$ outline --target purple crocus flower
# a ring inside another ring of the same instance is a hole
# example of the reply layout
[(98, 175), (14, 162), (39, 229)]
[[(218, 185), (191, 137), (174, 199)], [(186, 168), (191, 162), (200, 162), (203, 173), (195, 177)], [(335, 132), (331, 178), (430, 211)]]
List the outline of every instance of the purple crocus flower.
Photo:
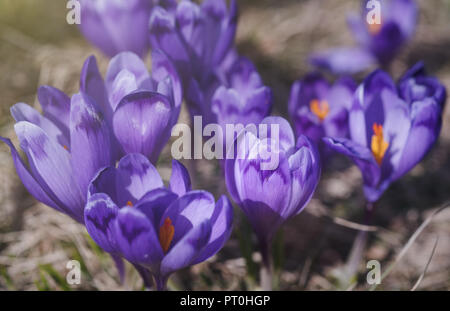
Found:
[(112, 165), (119, 159), (122, 153), (141, 152), (155, 162), (163, 146), (169, 138), (170, 128), (176, 121), (181, 103), (181, 90), (176, 73), (168, 60), (161, 53), (153, 52), (154, 72), (150, 76), (140, 58), (132, 53), (122, 53), (112, 59), (108, 70), (106, 83), (103, 82), (94, 57), (89, 57), (84, 64), (80, 81), (80, 92), (70, 98), (62, 92), (49, 86), (41, 86), (38, 91), (38, 97), (43, 110), (43, 115), (29, 105), (18, 103), (10, 109), (16, 123), (14, 127), (22, 149), (27, 157), (29, 165), (24, 162), (10, 140), (0, 137), (10, 148), (17, 173), (28, 191), (39, 201), (71, 217), (80, 223), (84, 223), (84, 210), (88, 185), (99, 169)]
[(200, 6), (188, 0), (184, 0), (179, 2), (175, 10), (167, 10), (161, 7), (155, 7), (150, 18), (150, 39), (152, 46), (165, 52), (174, 63), (181, 77), (187, 103), (192, 116), (201, 115), (205, 120), (205, 124), (211, 123), (214, 118), (211, 111), (210, 99), (217, 88), (222, 82), (217, 71), (231, 50), (235, 35), (237, 24), (237, 10), (236, 1), (232, 0), (228, 10), (225, 0), (205, 0)]
[(364, 180), (364, 192), (367, 200), (371, 203), (376, 202), (390, 184), (404, 175), (411, 169), (425, 156), (437, 139), (441, 128), (442, 112), (446, 97), (446, 91), (443, 85), (435, 78), (425, 75), (423, 65), (419, 63), (407, 72), (401, 79), (397, 88), (389, 75), (379, 69), (369, 75), (356, 91), (351, 110), (349, 120), (350, 139), (340, 138), (324, 138), (325, 143), (333, 149), (351, 158), (360, 169)]
[[(328, 51), (313, 54), (310, 61), (313, 65), (323, 68), (337, 74), (351, 74), (362, 71), (375, 64), (379, 64), (385, 66), (390, 63), (404, 45), (413, 36), (417, 22), (417, 17), (418, 13), (417, 6), (414, 0), (385, 0), (381, 1), (365, 0), (362, 3), (361, 13), (358, 15), (351, 15), (348, 19), (348, 25), (358, 45), (357, 47), (347, 47), (335, 48)], [(375, 22), (370, 25), (367, 19), (374, 8), (379, 5), (380, 9), (380, 21), (372, 20)]]
[(227, 198), (223, 195), (216, 204), (213, 196), (208, 192), (191, 190), (190, 179), (186, 169), (174, 159), (172, 163), (172, 174), (168, 188), (164, 187), (162, 180), (155, 168), (146, 157), (139, 154), (130, 154), (122, 158), (116, 167), (112, 166), (104, 169), (95, 177), (90, 185), (85, 215), (86, 228), (96, 243), (106, 251), (116, 256), (122, 256), (132, 263), (143, 276), (145, 284), (149, 284), (149, 273), (153, 276), (158, 290), (165, 290), (168, 277), (177, 270), (202, 262), (216, 253), (221, 249), (229, 237), (232, 229), (233, 209)]
[[(295, 127), (295, 131), (298, 136), (304, 134), (320, 146), (321, 138), (325, 136), (336, 137), (347, 137), (348, 133), (348, 112), (350, 108), (354, 92), (356, 88), (356, 84), (353, 79), (347, 77), (343, 77), (338, 80), (332, 85), (319, 74), (313, 73), (307, 75), (304, 79), (296, 81), (292, 86), (289, 102), (289, 112)], [(322, 152), (323, 157), (326, 152)], [(321, 147), (319, 150), (324, 151)]]
[(272, 104), (272, 93), (270, 87), (264, 86), (261, 78), (252, 62), (244, 57), (237, 57), (231, 65), (229, 69), (223, 71), (224, 75), (225, 84), (218, 87), (214, 93), (211, 102), (212, 111), (216, 118), (216, 122), (225, 129), (225, 124), (241, 124), (245, 126), (248, 124), (259, 124), (270, 112)]
[(112, 57), (121, 52), (128, 51), (134, 52), (142, 58), (148, 52), (150, 45), (148, 37), (148, 24), (153, 4), (153, 0), (80, 0), (81, 10), (81, 23), (79, 27), (83, 35), (95, 46), (108, 56)]
[[(269, 127), (267, 135), (261, 134), (259, 138), (250, 130), (241, 132), (237, 139), (237, 151), (233, 160), (228, 154), (225, 166), (226, 183), (230, 195), (247, 216), (258, 238), (263, 258), (264, 265), (270, 270), (270, 245), (274, 235), (282, 224), (288, 219), (300, 213), (312, 197), (319, 180), (321, 168), (317, 152), (311, 142), (302, 134), (295, 143), (294, 134), (288, 122), (280, 117), (267, 117), (261, 122)], [(278, 165), (271, 168), (262, 166), (273, 156), (278, 159)], [(277, 139), (274, 134), (274, 125), (279, 137)]]

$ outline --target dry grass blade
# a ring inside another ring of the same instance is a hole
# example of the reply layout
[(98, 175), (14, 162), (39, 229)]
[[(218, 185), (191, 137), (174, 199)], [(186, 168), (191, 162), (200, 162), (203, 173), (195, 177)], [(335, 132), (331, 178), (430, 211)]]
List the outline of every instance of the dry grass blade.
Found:
[(411, 290), (411, 291), (415, 291), (417, 289), (425, 275), (433, 257), (438, 243), (439, 237), (437, 236), (431, 253), (426, 265), (423, 272), (422, 273)]
[[(390, 274), (390, 272), (394, 269), (397, 264), (404, 256), (411, 246), (415, 241), (420, 234), (427, 226), (433, 219), (433, 218), (445, 209), (450, 206), (450, 202), (446, 202), (445, 204), (430, 215), (419, 227), (410, 238), (406, 244), (402, 249), (395, 259), (395, 260), (385, 271), (382, 275), (381, 277), (381, 281)], [(378, 285), (379, 284), (375, 284), (370, 288), (370, 292), (376, 289)]]

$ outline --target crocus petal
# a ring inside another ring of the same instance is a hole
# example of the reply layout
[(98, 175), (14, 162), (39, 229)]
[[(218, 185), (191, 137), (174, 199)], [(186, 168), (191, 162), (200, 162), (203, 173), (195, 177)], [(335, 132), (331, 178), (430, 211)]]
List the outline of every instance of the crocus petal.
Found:
[(72, 97), (71, 106), (71, 121), (70, 125), (72, 146), (71, 147), (72, 165), (74, 176), (78, 183), (83, 193), (87, 193), (88, 186), (92, 178), (97, 174), (98, 170), (114, 163), (113, 156), (112, 145), (110, 139), (110, 130), (102, 113), (92, 99), (88, 95), (76, 94)]
[[(237, 28), (238, 12), (236, 0), (231, 0), (228, 15), (222, 26), (222, 30), (216, 47), (214, 53), (213, 63), (217, 65), (223, 61), (233, 43), (236, 33)], [(208, 1), (213, 3), (217, 3), (220, 1)], [(224, 1), (225, 8), (226, 5)]]
[(398, 167), (393, 177), (394, 180), (399, 178), (415, 166), (427, 153), (437, 139), (441, 128), (441, 111), (439, 105), (433, 100), (429, 99), (421, 102), (417, 102), (413, 104), (411, 115), (412, 119), (411, 129), (408, 137), (406, 141)]
[(309, 62), (313, 65), (339, 75), (346, 74), (354, 74), (362, 71), (374, 65), (376, 61), (370, 52), (361, 48), (336, 48), (328, 51), (315, 54), (310, 57)]
[(207, 245), (204, 249), (196, 258), (193, 264), (199, 263), (207, 259), (212, 256), (220, 250), (224, 245), (230, 236), (232, 231), (233, 225), (233, 208), (231, 204), (226, 196), (222, 196), (217, 203), (215, 208), (214, 213), (211, 218), (211, 224), (212, 230), (210, 238)]
[(81, 222), (83, 221), (83, 214), (85, 199), (75, 180), (71, 165), (69, 152), (57, 143), (49, 138), (42, 129), (31, 123), (23, 121), (15, 124), (15, 130), (20, 142), (22, 148), (28, 157), (33, 175), (44, 188), (47, 193), (53, 193), (64, 206), (73, 213), (75, 219)]
[[(367, 46), (370, 41), (370, 34), (368, 31), (367, 22), (361, 16), (361, 15), (356, 14), (352, 14), (347, 17), (347, 24), (354, 38), (359, 45), (363, 46)], [(363, 12), (365, 9), (364, 7)]]
[(70, 98), (66, 94), (59, 90), (50, 86), (41, 86), (38, 90), (38, 99), (43, 110), (43, 115), (52, 122), (59, 127), (65, 137), (69, 137), (70, 107)]
[(149, 157), (152, 162), (155, 163), (159, 155), (169, 138), (172, 114), (173, 110), (167, 98), (157, 93), (145, 91), (140, 91), (124, 97), (114, 113), (113, 122), (114, 131), (118, 140), (123, 147), (126, 153), (141, 153)]
[(105, 251), (109, 253), (117, 253), (117, 248), (113, 233), (114, 225), (119, 209), (109, 196), (103, 193), (97, 193), (89, 197), (84, 213), (84, 216), (86, 228), (89, 234), (96, 243)]
[(279, 117), (269, 116), (271, 117), (267, 117), (261, 121), (261, 124), (267, 124), (268, 126), (267, 133), (267, 137), (274, 139), (278, 139), (278, 137), (272, 137), (272, 127), (278, 127), (279, 141), (279, 148), (286, 151), (295, 145), (295, 137), (291, 127), (286, 119)]
[(366, 147), (356, 143), (351, 140), (343, 138), (334, 138), (325, 137), (323, 140), (325, 144), (335, 151), (347, 156), (359, 167), (364, 179), (364, 184), (373, 187), (377, 185), (380, 179), (380, 169), (373, 156), (370, 150)]
[(134, 208), (139, 210), (146, 215), (146, 216), (152, 223), (155, 228), (160, 228), (161, 219), (163, 215), (169, 206), (177, 199), (178, 199), (178, 195), (165, 188), (158, 188), (150, 191), (145, 194), (134, 206)]
[(164, 186), (161, 178), (155, 167), (149, 162), (147, 158), (140, 154), (128, 154), (119, 161), (117, 170), (119, 171), (119, 175), (121, 179), (122, 184), (134, 199), (139, 199), (146, 193), (151, 190)]
[(50, 195), (46, 193), (40, 184), (27, 169), (16, 149), (10, 140), (6, 138), (0, 136), (0, 140), (7, 144), (9, 146), (15, 167), (18, 175), (25, 187), (35, 199), (63, 213), (67, 213), (67, 211), (62, 210), (59, 206)]
[(175, 21), (172, 15), (161, 7), (155, 7), (152, 11), (150, 19), (150, 40), (153, 48), (157, 48), (165, 52), (177, 65), (188, 66), (189, 59), (189, 55), (186, 47), (182, 41), (175, 28)]
[(157, 82), (165, 80), (168, 76), (170, 78), (173, 92), (175, 107), (181, 107), (182, 99), (183, 95), (181, 81), (177, 71), (173, 63), (169, 59), (162, 51), (158, 50), (152, 50), (152, 78)]
[(89, 56), (86, 60), (83, 66), (80, 78), (80, 91), (90, 96), (96, 103), (104, 114), (108, 121), (110, 120), (113, 112), (112, 108), (110, 104), (104, 82), (98, 68), (96, 58), (93, 56)]
[(160, 273), (164, 276), (166, 276), (175, 271), (191, 265), (195, 258), (205, 247), (210, 239), (211, 231), (211, 224), (209, 219), (208, 219), (193, 228), (174, 245), (164, 257), (161, 263)]
[(108, 68), (105, 78), (105, 82), (108, 93), (111, 94), (114, 88), (113, 87), (114, 82), (117, 76), (121, 71), (125, 70), (131, 73), (135, 78), (137, 86), (140, 87), (144, 84), (144, 82), (150, 78), (149, 73), (142, 59), (135, 54), (131, 52), (122, 52), (113, 57), (110, 62)]
[(317, 148), (303, 135), (298, 138), (296, 146), (300, 149), (292, 155), (288, 159), (292, 182), (290, 201), (288, 207), (283, 211), (282, 216), (286, 219), (301, 212), (310, 200), (311, 199), (318, 184), (320, 176), (321, 168)]
[(133, 263), (142, 265), (151, 270), (155, 269), (155, 266), (159, 263), (163, 256), (163, 252), (158, 239), (158, 236), (149, 219), (140, 211), (131, 207), (124, 207), (118, 212), (117, 219), (114, 223), (114, 235), (117, 243), (117, 247), (126, 259)]
[(122, 51), (132, 51), (140, 56), (144, 56), (149, 46), (147, 34), (147, 27), (152, 5), (152, 1), (144, 0), (122, 1), (114, 1), (114, 2), (102, 0), (93, 1), (89, 0), (81, 0), (81, 18), (82, 22), (79, 26), (82, 33), (90, 42), (99, 48), (106, 54), (111, 57)]
[(176, 160), (172, 160), (172, 174), (171, 174), (169, 187), (171, 191), (181, 196), (190, 191), (191, 189), (191, 182), (189, 174), (187, 170), (180, 162)]
[(116, 77), (112, 84), (111, 90), (109, 93), (109, 100), (111, 104), (112, 109), (115, 110), (120, 102), (126, 95), (130, 94), (138, 89), (138, 83), (134, 74), (127, 70), (122, 70)]
[(181, 197), (180, 197), (169, 206), (161, 218), (158, 228), (162, 226), (167, 217), (170, 219), (175, 229), (175, 231), (171, 246), (172, 247), (177, 244), (179, 240), (183, 238), (188, 232), (199, 225), (206, 220), (210, 220), (214, 212), (215, 204), (214, 197), (209, 192), (198, 190), (187, 193)]
[(44, 130), (49, 137), (53, 140), (57, 141), (62, 146), (70, 147), (69, 141), (69, 136), (65, 136), (65, 134), (53, 123), (50, 120), (43, 116), (36, 110), (32, 107), (26, 104), (22, 103), (16, 103), (10, 110), (12, 115), (16, 122), (27, 121), (34, 124)]
[(416, 2), (412, 0), (390, 0), (389, 6), (390, 18), (396, 22), (399, 26), (402, 31), (403, 35), (408, 38), (414, 34), (417, 23), (417, 19), (418, 11)]
[(100, 171), (90, 184), (88, 194), (92, 195), (99, 192), (108, 194), (115, 203), (120, 207), (127, 205), (127, 203), (136, 204), (148, 192), (157, 188), (163, 187), (163, 182), (156, 169), (142, 154), (128, 154), (120, 160), (117, 168), (113, 167), (106, 168)]

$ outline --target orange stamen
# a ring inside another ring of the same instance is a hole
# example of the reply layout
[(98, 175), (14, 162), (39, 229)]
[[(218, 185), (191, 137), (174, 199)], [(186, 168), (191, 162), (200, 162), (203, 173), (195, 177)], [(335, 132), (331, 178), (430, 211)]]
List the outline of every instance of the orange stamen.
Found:
[(159, 236), (159, 241), (164, 253), (167, 253), (171, 243), (174, 236), (174, 227), (169, 217), (168, 217), (164, 220), (164, 224), (160, 227)]
[(374, 135), (372, 136), (371, 145), (371, 149), (374, 156), (378, 165), (381, 165), (384, 156), (387, 149), (389, 145), (389, 143), (384, 140), (383, 133), (383, 128), (381, 124), (374, 123), (373, 125), (373, 129)]
[(382, 25), (381, 23), (377, 23), (369, 24), (368, 22), (368, 30), (371, 35), (376, 35), (381, 31)]
[(323, 100), (319, 102), (319, 100), (318, 99), (314, 99), (310, 101), (310, 110), (318, 117), (321, 122), (325, 119), (329, 112), (329, 106), (327, 101)]
[(69, 150), (68, 146), (64, 145), (63, 144), (63, 148), (68, 151)]
[(127, 201), (127, 204), (126, 202), (127, 206), (132, 207), (133, 207), (133, 203), (131, 201)]

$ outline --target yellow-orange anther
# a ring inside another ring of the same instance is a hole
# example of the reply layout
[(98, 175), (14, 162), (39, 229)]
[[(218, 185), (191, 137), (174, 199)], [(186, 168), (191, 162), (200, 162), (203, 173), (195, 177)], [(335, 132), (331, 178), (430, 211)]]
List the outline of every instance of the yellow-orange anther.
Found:
[(159, 234), (159, 241), (164, 253), (167, 253), (171, 243), (174, 236), (174, 227), (169, 217), (167, 217), (164, 221), (163, 225), (160, 227)]
[(382, 24), (380, 23), (374, 23), (372, 24), (368, 24), (368, 30), (371, 35), (377, 35), (380, 31), (382, 27)]
[(372, 136), (371, 145), (371, 149), (374, 156), (379, 166), (381, 164), (384, 156), (387, 149), (389, 145), (389, 143), (384, 140), (383, 133), (383, 128), (381, 124), (374, 123), (373, 125), (373, 129), (374, 135)]
[(320, 101), (318, 99), (314, 99), (310, 101), (310, 110), (318, 117), (320, 121), (323, 121), (325, 119), (329, 112), (329, 107), (328, 102), (324, 100)]
[(68, 151), (69, 150), (68, 146), (64, 145), (63, 148)]
[(127, 201), (127, 204), (126, 202), (127, 206), (132, 207), (133, 207), (133, 203), (131, 201)]

